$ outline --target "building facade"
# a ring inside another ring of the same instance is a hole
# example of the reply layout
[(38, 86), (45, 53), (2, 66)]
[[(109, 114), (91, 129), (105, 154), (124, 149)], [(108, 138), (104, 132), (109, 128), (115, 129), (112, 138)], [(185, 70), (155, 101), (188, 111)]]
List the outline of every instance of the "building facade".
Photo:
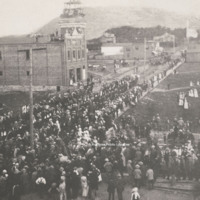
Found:
[(120, 58), (121, 59), (131, 60), (140, 59), (144, 59), (144, 58), (148, 59), (152, 57), (152, 52), (154, 51), (155, 47), (154, 45), (150, 44), (147, 42), (146, 44), (142, 43), (117, 43), (113, 44), (111, 43), (103, 44), (101, 48), (101, 52), (104, 57), (112, 57), (112, 56), (116, 57), (116, 56)]
[[(32, 67), (33, 86), (67, 86), (72, 85), (78, 81), (83, 81), (87, 79), (87, 64), (85, 30), (84, 16), (79, 1), (71, 0), (65, 4), (65, 8), (59, 22), (60, 28), (59, 33), (55, 33), (55, 37), (43, 40), (41, 35), (39, 40), (36, 36), (36, 38), (29, 38), (23, 41), (17, 42), (10, 44), (0, 44), (0, 85), (4, 86), (9, 85), (17, 85), (24, 86), (29, 85), (30, 75), (30, 67)], [(30, 49), (32, 49), (32, 58), (30, 54)]]
[(175, 41), (175, 35), (169, 34), (170, 33), (166, 33), (160, 36), (155, 36), (153, 39), (154, 41), (159, 42), (171, 42)]

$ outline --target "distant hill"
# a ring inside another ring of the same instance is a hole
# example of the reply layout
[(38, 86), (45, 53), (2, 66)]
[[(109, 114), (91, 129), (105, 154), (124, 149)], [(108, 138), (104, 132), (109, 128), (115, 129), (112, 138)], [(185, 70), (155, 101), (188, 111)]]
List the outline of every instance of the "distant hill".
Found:
[[(160, 36), (166, 33), (168, 33), (176, 36), (176, 42), (183, 42), (186, 36), (186, 28), (180, 28), (172, 29), (165, 27), (160, 26), (152, 27), (140, 28), (136, 27), (125, 26), (121, 27), (109, 29), (106, 32), (114, 34), (118, 43), (135, 42), (144, 42), (144, 38), (151, 40), (156, 36)], [(90, 41), (93, 41), (98, 42), (98, 39), (94, 39)]]
[[(188, 18), (188, 16), (180, 15), (173, 12), (169, 12), (162, 10), (151, 8), (145, 8), (123, 7), (112, 7), (114, 8), (106, 7), (99, 7), (97, 8), (85, 8), (85, 20), (87, 23), (86, 35), (87, 39), (91, 39), (100, 37), (105, 31), (109, 29), (123, 26), (146, 27), (154, 27), (159, 25), (164, 27), (175, 28), (186, 28), (186, 21)], [(55, 18), (55, 19), (51, 21), (36, 31), (37, 33), (48, 34), (55, 32), (55, 29), (58, 28), (58, 22), (59, 18)]]
[[(88, 40), (100, 37), (107, 30), (124, 26), (141, 27), (155, 27), (159, 25), (163, 27), (168, 27), (173, 29), (176, 28), (185, 28), (187, 19), (193, 18), (194, 17), (177, 14), (173, 12), (169, 12), (164, 10), (151, 8), (146, 8), (124, 7), (90, 7), (84, 8), (85, 16), (85, 20), (87, 24), (86, 29), (86, 36), (87, 40)], [(54, 31), (59, 28), (58, 22), (59, 20), (59, 16), (34, 32), (35, 33), (40, 33), (46, 35), (56, 32)], [(27, 36), (10, 36), (6, 37), (0, 38), (0, 43), (15, 43), (21, 41), (26, 43), (26, 42), (30, 41)]]

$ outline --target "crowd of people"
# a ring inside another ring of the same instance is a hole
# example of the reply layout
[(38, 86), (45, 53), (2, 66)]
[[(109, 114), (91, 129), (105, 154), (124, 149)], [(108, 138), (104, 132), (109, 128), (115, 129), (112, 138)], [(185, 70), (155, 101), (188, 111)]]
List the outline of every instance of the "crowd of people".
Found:
[[(162, 158), (160, 164), (160, 176), (164, 178), (170, 179), (173, 177), (178, 180), (183, 179), (195, 180), (199, 180), (200, 176), (199, 170), (200, 164), (200, 143), (196, 143), (194, 135), (190, 132), (190, 126), (187, 121), (184, 121), (182, 117), (173, 119), (175, 120), (170, 123), (172, 128), (168, 131), (162, 133), (162, 138), (163, 142), (162, 146), (161, 151)], [(152, 123), (152, 127), (157, 127), (159, 130), (159, 124), (161, 120), (159, 115), (157, 115)], [(157, 141), (158, 141), (158, 135), (151, 134), (149, 135)]]
[[(15, 116), (13, 112), (9, 112), (0, 118), (0, 131), (1, 135), (0, 140), (0, 196), (16, 200), (20, 199), (21, 194), (27, 194), (31, 192), (37, 192), (41, 198), (45, 195), (49, 194), (49, 199), (56, 200), (59, 196), (60, 200), (83, 198), (94, 200), (96, 196), (99, 184), (103, 179), (107, 184), (108, 200), (114, 200), (115, 191), (117, 191), (119, 200), (123, 200), (124, 182), (124, 172), (128, 172), (128, 184), (135, 187), (132, 192), (132, 196), (138, 200), (139, 196), (137, 188), (147, 185), (149, 189), (152, 189), (154, 183), (159, 175), (169, 178), (172, 176), (187, 178), (191, 178), (192, 171), (197, 165), (198, 161), (198, 157), (189, 170), (186, 166), (191, 166), (187, 160), (190, 156), (184, 158), (185, 149), (180, 155), (176, 149), (175, 144), (169, 147), (160, 148), (157, 142), (151, 136), (152, 124), (149, 123), (145, 125), (143, 131), (139, 131), (135, 118), (129, 115), (121, 117), (117, 124), (115, 120), (127, 106), (134, 107), (142, 95), (149, 88), (146, 83), (139, 85), (137, 76), (128, 76), (119, 81), (115, 81), (109, 84), (104, 84), (101, 90), (97, 94), (86, 88), (77, 90), (69, 91), (61, 95), (53, 96), (34, 105), (34, 128), (33, 147), (31, 141), (31, 136), (29, 132), (30, 125), (28, 108), (21, 116)], [(183, 174), (172, 169), (178, 162), (181, 154), (181, 163), (185, 160), (185, 170)], [(197, 150), (193, 148), (192, 143), (185, 144), (192, 138), (187, 138), (182, 144), (185, 148), (196, 154)], [(175, 125), (173, 131), (168, 135), (168, 139), (177, 135), (177, 129), (180, 133), (180, 127)], [(190, 153), (193, 159), (194, 154)]]
[[(128, 76), (119, 81), (116, 81), (110, 84), (105, 84), (99, 93), (95, 93), (84, 89), (80, 90), (70, 91), (62, 95), (52, 97), (34, 105), (34, 145), (32, 149), (31, 146), (29, 128), (29, 112), (27, 106), (26, 112), (20, 116), (16, 116), (11, 112), (1, 117), (0, 166), (2, 173), (0, 179), (0, 192), (2, 196), (7, 195), (16, 200), (21, 192), (25, 194), (33, 190), (37, 190), (42, 197), (44, 191), (48, 191), (52, 193), (59, 191), (65, 198), (67, 193), (68, 198), (76, 199), (81, 189), (87, 193), (83, 188), (88, 184), (88, 193), (93, 200), (98, 186), (100, 170), (104, 170), (101, 163), (104, 163), (104, 157), (110, 155), (120, 156), (120, 146), (117, 154), (113, 153), (111, 147), (106, 148), (96, 146), (98, 143), (103, 144), (107, 138), (106, 131), (111, 128), (117, 130), (117, 126), (113, 120), (117, 117), (124, 107), (130, 105), (134, 106), (137, 100), (142, 94), (142, 87), (137, 85), (137, 77)], [(62, 193), (64, 185), (66, 185), (66, 193)]]
[(156, 87), (160, 82), (162, 79), (168, 75), (168, 71), (171, 69), (172, 69), (176, 66), (177, 66), (178, 63), (183, 62), (184, 59), (182, 58), (177, 58), (177, 59), (165, 61), (165, 65), (167, 66), (167, 69), (163, 70), (165, 71), (160, 72), (157, 74), (152, 74), (154, 75), (150, 78), (149, 82), (149, 86), (150, 84), (152, 88)]
[(168, 178), (169, 178), (169, 174), (173, 175), (178, 179), (190, 179), (190, 180), (194, 179), (199, 180), (200, 176), (199, 170), (200, 164), (200, 147), (199, 145), (200, 143), (196, 144), (195, 139), (193, 135), (190, 131), (187, 122), (184, 121), (182, 117), (178, 119), (174, 118), (174, 128), (170, 130), (167, 136), (167, 141), (170, 145), (163, 150), (163, 158), (162, 167), (164, 174), (162, 175)]

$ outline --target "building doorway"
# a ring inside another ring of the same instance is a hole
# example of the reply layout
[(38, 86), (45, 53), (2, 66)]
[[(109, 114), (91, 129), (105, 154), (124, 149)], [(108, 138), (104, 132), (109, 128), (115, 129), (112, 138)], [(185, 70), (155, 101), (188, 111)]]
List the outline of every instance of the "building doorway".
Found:
[(77, 68), (77, 81), (81, 81), (82, 80), (81, 75), (81, 68)]
[(85, 65), (83, 66), (82, 75), (82, 79), (83, 81), (86, 80), (86, 72)]
[(75, 78), (74, 69), (70, 69), (69, 72), (69, 76), (70, 86), (72, 86), (75, 82)]

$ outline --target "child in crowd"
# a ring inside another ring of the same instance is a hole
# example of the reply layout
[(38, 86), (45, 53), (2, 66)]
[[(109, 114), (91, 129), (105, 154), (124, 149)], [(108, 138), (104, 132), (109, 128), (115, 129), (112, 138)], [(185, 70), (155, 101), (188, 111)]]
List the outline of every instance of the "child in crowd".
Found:
[(140, 200), (140, 195), (138, 191), (138, 188), (136, 187), (132, 189), (131, 198), (131, 200)]

